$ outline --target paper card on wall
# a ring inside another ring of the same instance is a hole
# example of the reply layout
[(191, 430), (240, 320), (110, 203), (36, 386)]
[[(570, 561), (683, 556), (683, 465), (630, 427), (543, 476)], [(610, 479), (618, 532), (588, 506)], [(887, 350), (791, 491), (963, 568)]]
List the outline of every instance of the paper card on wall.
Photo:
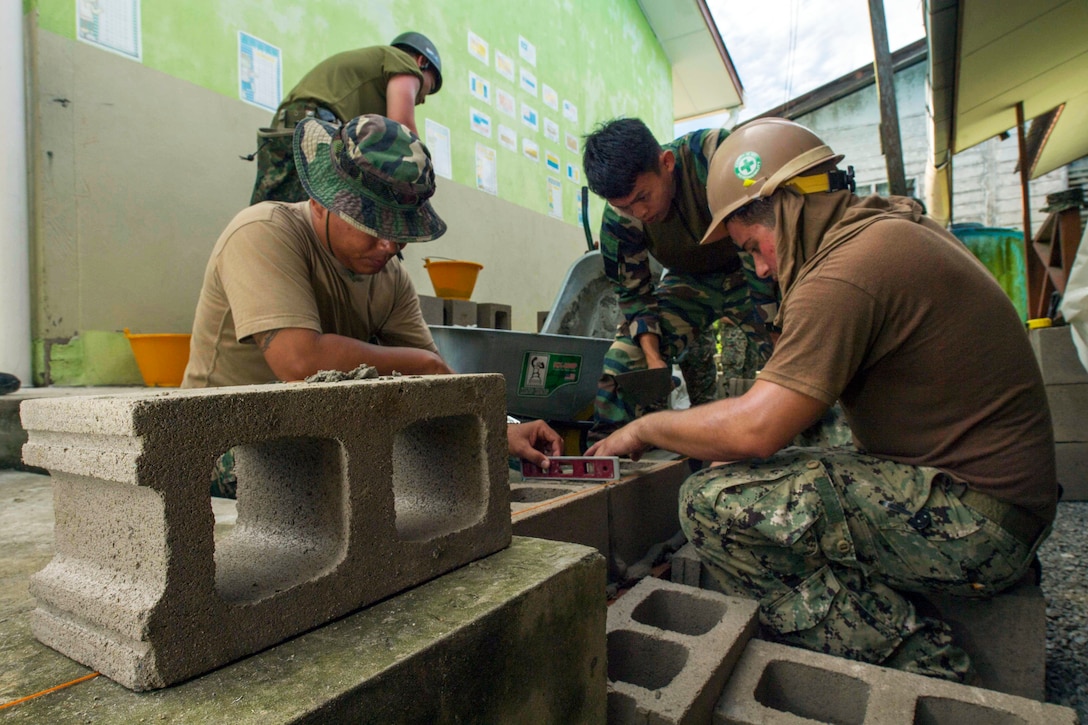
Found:
[(523, 155), (535, 162), (539, 162), (540, 156), (538, 144), (530, 139), (522, 137), (522, 149)]
[(486, 80), (471, 71), (469, 73), (469, 88), (470, 92), (474, 97), (483, 102), (489, 104), (491, 103), (490, 83)]
[(488, 115), (475, 109), (470, 108), (470, 122), (472, 130), (487, 138), (491, 138), (491, 121)]
[(495, 55), (495, 64), (497, 72), (503, 77), (510, 81), (515, 81), (515, 67), (514, 60), (500, 51), (496, 50)]
[(519, 36), (519, 41), (518, 45), (520, 57), (531, 65), (536, 66), (536, 51), (535, 46), (531, 43), (523, 36)]
[(450, 129), (428, 118), (425, 122), (426, 143), (431, 154), (435, 175), (452, 180), (452, 163)]
[(468, 50), (471, 55), (487, 65), (489, 64), (489, 44), (482, 38), (471, 31), (468, 31)]
[(565, 136), (565, 147), (571, 152), (576, 154), (579, 153), (579, 139), (576, 135), (566, 131)]
[(515, 97), (510, 93), (500, 88), (496, 89), (496, 104), (500, 112), (512, 117), (517, 117), (516, 103)]
[(277, 109), (282, 98), (282, 62), (280, 49), (240, 30), (238, 36), (238, 60), (239, 98), (248, 103), (273, 111)]
[(497, 154), (495, 149), (482, 144), (476, 143), (476, 188), (492, 195), (497, 195)]
[(563, 116), (568, 120), (576, 123), (578, 119), (578, 107), (568, 100), (563, 100)]
[(76, 35), (79, 40), (138, 61), (142, 59), (141, 16), (140, 18), (141, 0), (78, 0), (76, 11)]
[(542, 84), (541, 87), (542, 100), (545, 105), (554, 110), (558, 110), (559, 99), (556, 91), (546, 84)]
[(521, 104), (521, 119), (523, 123), (531, 128), (535, 131), (539, 131), (539, 118), (536, 110), (524, 103)]
[(566, 164), (566, 178), (577, 185), (581, 185), (581, 169), (577, 164), (569, 163)]
[(510, 151), (517, 152), (517, 141), (518, 137), (516, 131), (502, 124), (498, 124), (498, 139), (501, 146)]
[(559, 125), (554, 121), (546, 117), (544, 119), (544, 132), (546, 139), (558, 143), (559, 141)]
[(549, 176), (547, 179), (547, 191), (548, 215), (561, 219), (563, 218), (562, 189), (560, 179)]
[(537, 81), (535, 75), (530, 71), (524, 68), (519, 69), (520, 81), (521, 89), (533, 96), (537, 96)]
[(558, 156), (550, 151), (545, 151), (545, 160), (547, 168), (558, 173), (560, 172), (560, 160)]

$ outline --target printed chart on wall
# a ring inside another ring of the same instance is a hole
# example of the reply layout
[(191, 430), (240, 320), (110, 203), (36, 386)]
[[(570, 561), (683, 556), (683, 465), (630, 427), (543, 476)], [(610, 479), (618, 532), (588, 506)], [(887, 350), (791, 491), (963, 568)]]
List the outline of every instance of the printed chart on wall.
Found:
[(521, 367), (520, 382), (517, 395), (525, 397), (547, 397), (563, 386), (577, 383), (579, 379), (582, 356), (578, 355), (529, 351), (525, 353)]
[(77, 0), (76, 24), (76, 35), (79, 40), (136, 60), (142, 60), (142, 52), (140, 14), (140, 0)]
[(433, 167), (436, 175), (452, 180), (452, 160), (450, 130), (449, 128), (429, 118), (425, 122), (426, 143), (431, 153)]
[(282, 55), (279, 48), (240, 30), (238, 36), (238, 60), (239, 98), (248, 103), (273, 111), (277, 109), (282, 97)]
[[(468, 128), (474, 133), (497, 142), (497, 148), (477, 143), (475, 159), (477, 188), (496, 195), (499, 170), (504, 164), (524, 164), (526, 160), (539, 165), (541, 186), (548, 215), (563, 219), (563, 185), (559, 182), (564, 175), (573, 184), (581, 183), (580, 133), (577, 106), (562, 94), (563, 89), (549, 83), (538, 63), (537, 47), (527, 37), (519, 34), (516, 48), (500, 47), (491, 39), (468, 29), (467, 48), (475, 66), (466, 73), (466, 89), (474, 107), (469, 108)], [(493, 107), (498, 114), (493, 117), (487, 107)]]

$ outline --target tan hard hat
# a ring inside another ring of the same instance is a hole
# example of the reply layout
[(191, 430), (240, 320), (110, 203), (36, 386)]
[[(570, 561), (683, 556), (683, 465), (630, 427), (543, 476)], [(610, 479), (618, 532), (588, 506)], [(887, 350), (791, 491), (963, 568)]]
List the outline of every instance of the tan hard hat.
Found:
[(711, 224), (701, 242), (706, 244), (713, 233), (729, 215), (756, 199), (769, 196), (789, 180), (823, 164), (836, 164), (844, 158), (842, 154), (836, 154), (810, 130), (794, 122), (778, 118), (763, 118), (753, 120), (739, 127), (725, 139), (715, 152), (710, 163), (707, 184), (708, 205), (713, 216)]

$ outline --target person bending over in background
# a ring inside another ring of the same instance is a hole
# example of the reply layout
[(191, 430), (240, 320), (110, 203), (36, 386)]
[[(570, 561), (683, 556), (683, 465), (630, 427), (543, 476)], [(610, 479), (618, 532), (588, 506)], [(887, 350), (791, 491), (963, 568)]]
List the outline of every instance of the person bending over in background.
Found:
[(250, 204), (271, 200), (294, 202), (307, 200), (307, 195), (296, 172), (292, 143), (295, 126), (303, 119), (314, 117), (332, 123), (342, 123), (359, 116), (373, 114), (389, 117), (418, 135), (414, 107), (424, 103), (427, 96), (439, 91), (442, 84), (441, 59), (433, 43), (421, 33), (407, 32), (396, 37), (389, 46), (372, 46), (344, 52), (331, 56), (310, 70), (286, 96), (275, 113), (271, 126), (258, 131), (257, 173)]
[[(639, 418), (589, 450), (592, 455), (636, 455), (652, 444), (704, 460), (731, 461), (693, 474), (681, 488), (679, 510), (682, 527), (711, 573), (727, 592), (758, 599), (763, 636), (792, 645), (926, 675), (967, 681), (972, 671), (968, 656), (954, 644), (947, 623), (917, 613), (909, 591), (988, 598), (1021, 581), (1055, 516), (1058, 493), (1052, 425), (1042, 379), (1019, 314), (993, 277), (954, 236), (923, 215), (917, 203), (905, 197), (855, 197), (849, 176), (836, 168), (842, 159), (808, 129), (783, 119), (760, 119), (739, 127), (719, 148), (710, 167), (708, 197), (714, 216), (704, 241), (729, 241), (752, 255), (759, 274), (779, 280), (783, 294), (779, 315), (782, 332), (771, 357), (748, 393), (686, 411), (667, 411)], [(839, 400), (855, 437), (855, 447), (783, 447)]]
[[(602, 124), (586, 137), (583, 161), (589, 189), (608, 202), (602, 220), (600, 244), (606, 277), (614, 284), (624, 319), (606, 356), (595, 405), (594, 439), (601, 438), (643, 413), (616, 385), (615, 374), (650, 368), (663, 368), (680, 361), (692, 406), (715, 399), (716, 373), (712, 345), (706, 344), (697, 364), (689, 365), (693, 347), (719, 318), (727, 317), (747, 334), (751, 359), (745, 367), (751, 375), (770, 355), (773, 342), (758, 307), (776, 302), (773, 282), (760, 280), (750, 269), (745, 269), (736, 248), (727, 241), (700, 247), (699, 241), (711, 218), (706, 197), (707, 170), (712, 156), (729, 132), (723, 129), (699, 130), (661, 146), (641, 119), (620, 118)], [(660, 280), (653, 280), (650, 268), (651, 255), (668, 271)]]

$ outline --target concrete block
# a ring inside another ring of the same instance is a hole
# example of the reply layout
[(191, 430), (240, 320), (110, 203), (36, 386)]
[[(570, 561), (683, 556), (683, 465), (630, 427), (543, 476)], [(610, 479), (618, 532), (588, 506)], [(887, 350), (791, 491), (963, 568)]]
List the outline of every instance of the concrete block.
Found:
[(1080, 360), (1072, 340), (1071, 332), (1072, 328), (1067, 326), (1029, 330), (1028, 334), (1046, 385), (1062, 384), (1088, 383), (1088, 372)]
[(1064, 385), (1046, 385), (1046, 392), (1051, 412), (1056, 442), (1088, 442), (1088, 382)]
[(951, 626), (955, 642), (969, 654), (980, 679), (980, 686), (1000, 692), (1041, 701), (1046, 700), (1045, 681), (1046, 659), (1046, 601), (1040, 588), (1028, 580), (989, 600), (975, 600), (937, 594), (928, 594), (924, 597), (935, 607), (941, 619)]
[(735, 668), (714, 711), (714, 725), (781, 725), (805, 722), (855, 723), (859, 725), (961, 725), (965, 723), (1023, 723), (1027, 725), (1073, 725), (1078, 722), (1076, 712), (1069, 708), (904, 672), (759, 640), (751, 640)]
[(633, 723), (709, 723), (718, 697), (748, 641), (755, 635), (757, 627), (757, 606), (754, 601), (734, 598), (653, 578), (648, 576), (612, 604), (607, 615), (608, 648), (608, 722), (617, 725)]
[(1063, 501), (1088, 501), (1088, 442), (1063, 442), (1055, 444), (1058, 482), (1063, 486)]
[(652, 545), (669, 540), (680, 531), (678, 512), (678, 489), (691, 472), (687, 459), (659, 462), (642, 461), (635, 463), (624, 462), (622, 470), (624, 477), (620, 483), (609, 488), (610, 551), (615, 564), (623, 568), (641, 559)]
[(494, 303), (477, 303), (477, 327), (481, 328), (505, 330), (511, 330), (511, 319), (512, 309), (510, 305)]
[(418, 295), (424, 322), (428, 325), (445, 325), (445, 307), (444, 300), (438, 297), (423, 295)]
[(604, 484), (574, 484), (555, 481), (535, 481), (531, 483), (512, 483), (510, 492), (512, 527), (514, 535), (577, 543), (595, 548), (608, 560), (611, 556), (608, 511), (608, 486)]
[(475, 326), (477, 323), (477, 303), (468, 300), (450, 299), (443, 299), (444, 309), (444, 324), (447, 326)]
[[(974, 600), (938, 594), (924, 595), (940, 617), (950, 625), (956, 643), (970, 655), (980, 678), (980, 686), (1008, 694), (1040, 700), (1045, 698), (1046, 623), (1044, 598), (1040, 589), (1026, 581), (989, 600)], [(721, 592), (722, 587), (699, 558), (693, 545), (689, 544), (675, 552), (671, 561), (671, 575), (674, 582)]]
[[(506, 458), (505, 385), (500, 374), (386, 378), (327, 384), (299, 383), (27, 401), (20, 412), (30, 439), (22, 451), (27, 462), (51, 471), (55, 491), (56, 555), (30, 584), (38, 605), (31, 618), (34, 634), (42, 642), (136, 691), (163, 687), (233, 661), (506, 547), (511, 539)], [(220, 542), (214, 539), (208, 479), (218, 455), (234, 448), (238, 483), (237, 527)]]

